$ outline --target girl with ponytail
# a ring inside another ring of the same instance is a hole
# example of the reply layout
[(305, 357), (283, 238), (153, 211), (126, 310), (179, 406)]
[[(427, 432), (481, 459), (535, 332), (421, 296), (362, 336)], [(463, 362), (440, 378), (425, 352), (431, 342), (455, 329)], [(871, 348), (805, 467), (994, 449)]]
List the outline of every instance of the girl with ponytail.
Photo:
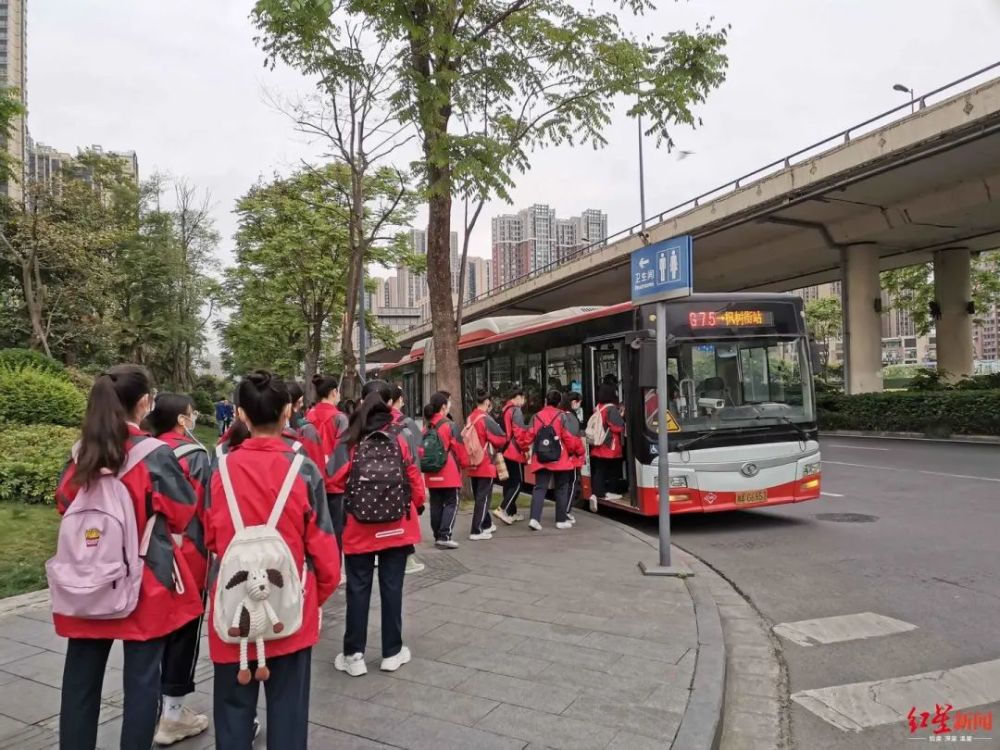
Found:
[[(68, 639), (61, 691), (60, 738), (61, 748), (91, 748), (96, 747), (102, 684), (109, 653), (115, 640), (123, 641), (125, 701), (120, 743), (122, 747), (150, 747), (153, 742), (161, 700), (161, 668), (167, 636), (201, 615), (202, 607), (197, 584), (184, 557), (175, 553), (171, 534), (182, 534), (196, 513), (196, 497), (170, 447), (160, 444), (120, 477), (133, 505), (138, 530), (152, 526), (137, 606), (128, 616), (117, 619), (98, 619), (60, 615), (52, 616), (57, 634)], [(146, 370), (135, 365), (117, 365), (97, 377), (90, 394), (79, 443), (59, 483), (56, 495), (58, 512), (65, 513), (81, 490), (104, 473), (118, 473), (126, 463), (129, 452), (142, 442), (153, 439), (138, 427), (152, 407), (153, 393)]]

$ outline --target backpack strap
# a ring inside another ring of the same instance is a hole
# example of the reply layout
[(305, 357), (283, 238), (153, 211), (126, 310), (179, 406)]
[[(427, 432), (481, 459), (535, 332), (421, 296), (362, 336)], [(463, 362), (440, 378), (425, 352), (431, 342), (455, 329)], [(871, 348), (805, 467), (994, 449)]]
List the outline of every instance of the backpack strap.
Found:
[(236, 533), (243, 531), (245, 527), (236, 502), (235, 495), (227, 465), (228, 454), (220, 452), (218, 464), (219, 471), (222, 482), (224, 493)]
[(269, 518), (267, 522), (267, 526), (274, 529), (284, 509), (294, 483), (304, 459), (302, 453), (297, 453), (291, 463), (288, 470)]
[(131, 448), (127, 453), (126, 461), (118, 472), (118, 479), (122, 478), (137, 465), (147, 458), (151, 453), (161, 446), (167, 445), (163, 441), (150, 437), (146, 437)]
[(296, 440), (291, 444), (291, 448), (293, 452), (298, 453), (302, 449), (303, 445), (301, 441)]
[(204, 446), (197, 443), (186, 443), (176, 447), (173, 451), (175, 457), (179, 460), (189, 455), (198, 451), (207, 451)]

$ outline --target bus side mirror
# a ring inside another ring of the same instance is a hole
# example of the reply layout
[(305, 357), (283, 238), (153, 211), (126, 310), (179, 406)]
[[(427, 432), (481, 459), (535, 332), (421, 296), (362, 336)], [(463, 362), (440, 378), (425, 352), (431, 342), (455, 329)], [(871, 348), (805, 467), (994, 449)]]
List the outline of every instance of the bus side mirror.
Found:
[(810, 350), (811, 364), (814, 374), (821, 372), (823, 368), (822, 359), (822, 353), (824, 345), (815, 341), (809, 341)]

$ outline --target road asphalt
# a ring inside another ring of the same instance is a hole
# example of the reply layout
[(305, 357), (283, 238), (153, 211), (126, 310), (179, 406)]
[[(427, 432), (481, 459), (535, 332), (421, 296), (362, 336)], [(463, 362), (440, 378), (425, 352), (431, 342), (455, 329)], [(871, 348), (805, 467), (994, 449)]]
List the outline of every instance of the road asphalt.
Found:
[[(906, 714), (913, 707), (919, 725), (921, 712), (952, 704), (949, 736), (967, 736), (974, 747), (1000, 747), (1000, 509), (1000, 446), (832, 437), (822, 440), (824, 497), (815, 502), (728, 514), (674, 517), (672, 542), (701, 559), (725, 577), (783, 635), (774, 639), (789, 679), (787, 700), (791, 748), (913, 748), (915, 740), (928, 741), (934, 723), (911, 734)], [(993, 711), (993, 731), (960, 732), (955, 728), (955, 712), (975, 706), (978, 713)], [(632, 524), (654, 536), (655, 522), (641, 520)], [(822, 621), (789, 628), (787, 624), (818, 619)]]

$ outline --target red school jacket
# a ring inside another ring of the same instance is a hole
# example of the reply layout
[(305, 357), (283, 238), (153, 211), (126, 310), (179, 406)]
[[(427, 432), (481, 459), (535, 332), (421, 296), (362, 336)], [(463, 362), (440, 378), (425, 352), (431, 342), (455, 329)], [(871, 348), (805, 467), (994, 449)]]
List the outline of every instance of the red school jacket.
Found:
[[(293, 635), (266, 643), (266, 655), (270, 658), (288, 654), (313, 646), (319, 640), (320, 608), (338, 586), (340, 578), (340, 557), (327, 504), (321, 471), (309, 460), (301, 465), (283, 513), (277, 522), (277, 530), (288, 545), (299, 571), (306, 563), (304, 613), (301, 629)], [(249, 438), (227, 456), (227, 465), (243, 522), (247, 526), (266, 523), (295, 454), (281, 438)], [(206, 525), (206, 547), (221, 558), (235, 534), (218, 467), (213, 470), (207, 502)], [(224, 643), (212, 627), (208, 627), (211, 660), (216, 663), (234, 663), (239, 661), (239, 645)], [(248, 645), (250, 661), (256, 660), (255, 647), (252, 643)], [(214, 602), (215, 581), (208, 601)]]
[(323, 458), (322, 449), (318, 441), (308, 439), (303, 436), (301, 431), (297, 431), (287, 426), (282, 432), (282, 438), (289, 447), (293, 447), (297, 442), (298, 446), (297, 452), (301, 453), (313, 461), (322, 472), (323, 470)]
[[(206, 449), (200, 448), (180, 458), (179, 462), (186, 479), (194, 491), (196, 498), (196, 512), (183, 534), (180, 545), (180, 552), (187, 562), (199, 591), (203, 591), (206, 584), (208, 563), (204, 537), (204, 500), (211, 474), (212, 461)], [(199, 445), (196, 441), (187, 436), (169, 430), (158, 437), (174, 450), (185, 445)]]
[[(324, 476), (327, 492), (334, 493), (331, 487), (333, 472), (331, 462), (336, 451), (339, 438), (348, 427), (348, 418), (334, 405), (327, 402), (318, 402), (306, 415), (307, 422), (314, 427), (318, 435), (321, 448), (322, 461), (318, 464), (324, 471)], [(306, 427), (303, 435), (312, 435)]]
[[(583, 431), (579, 420), (575, 412), (568, 410), (564, 412), (565, 417), (563, 421), (565, 426), (570, 433), (580, 439), (583, 445)], [(585, 451), (582, 451), (578, 454), (571, 454), (570, 458), (575, 469), (581, 468), (586, 463)]]
[[(396, 437), (402, 454), (404, 467), (409, 483), (411, 498), (410, 513), (398, 521), (376, 524), (358, 522), (350, 513), (345, 513), (345, 524), (343, 534), (344, 555), (373, 553), (384, 549), (417, 544), (421, 539), (421, 533), (418, 510), (423, 507), (426, 493), (423, 478), (412, 451), (407, 437), (395, 422), (381, 428), (384, 432), (394, 425), (398, 431)], [(345, 452), (346, 462), (341, 462), (335, 472), (335, 484), (344, 491), (350, 479), (355, 450), (354, 445)]]
[[(92, 638), (146, 641), (167, 635), (200, 615), (202, 606), (198, 587), (184, 557), (176, 552), (171, 534), (180, 534), (187, 528), (196, 512), (196, 497), (171, 449), (161, 445), (123, 476), (122, 481), (133, 501), (138, 531), (142, 534), (151, 513), (158, 514), (145, 562), (137, 608), (126, 618), (97, 620), (53, 615), (57, 635), (69, 638)], [(56, 492), (57, 509), (62, 515), (80, 491), (72, 482), (76, 464), (71, 460), (64, 471)], [(149, 436), (130, 423), (127, 451)], [(174, 582), (174, 565), (175, 561), (183, 589), (181, 594)]]
[(559, 439), (561, 447), (561, 457), (557, 462), (543, 464), (539, 462), (537, 456), (532, 455), (529, 468), (533, 473), (540, 470), (557, 471), (575, 471), (574, 457), (583, 455), (584, 447), (581, 439), (573, 434), (572, 430), (568, 423), (570, 416), (556, 407), (546, 405), (543, 409), (534, 415), (528, 429), (522, 433), (519, 443), (523, 450), (527, 450), (532, 444), (538, 432), (543, 426), (551, 424), (554, 428)]
[(503, 454), (506, 460), (522, 464), (527, 462), (526, 453), (520, 449), (518, 437), (527, 428), (521, 407), (516, 406), (512, 401), (508, 401), (505, 405), (502, 412), (502, 425), (509, 443)]
[(599, 404), (596, 408), (602, 412), (602, 420), (607, 431), (607, 436), (603, 444), (599, 446), (591, 446), (590, 455), (595, 458), (618, 459), (623, 456), (622, 437), (625, 428), (625, 424), (616, 404)]
[(469, 461), (467, 452), (462, 441), (460, 430), (449, 418), (438, 414), (430, 422), (429, 429), (436, 429), (443, 444), (446, 454), (446, 461), (444, 467), (438, 472), (427, 472), (425, 478), (426, 485), (429, 490), (460, 488), (462, 484), (462, 468), (467, 466)]
[(477, 466), (466, 468), (466, 474), (471, 477), (482, 478), (497, 478), (497, 473), (489, 447), (499, 450), (506, 445), (507, 439), (503, 430), (497, 422), (488, 414), (477, 408), (472, 412), (465, 424), (473, 423), (480, 442), (486, 449), (482, 460)]

